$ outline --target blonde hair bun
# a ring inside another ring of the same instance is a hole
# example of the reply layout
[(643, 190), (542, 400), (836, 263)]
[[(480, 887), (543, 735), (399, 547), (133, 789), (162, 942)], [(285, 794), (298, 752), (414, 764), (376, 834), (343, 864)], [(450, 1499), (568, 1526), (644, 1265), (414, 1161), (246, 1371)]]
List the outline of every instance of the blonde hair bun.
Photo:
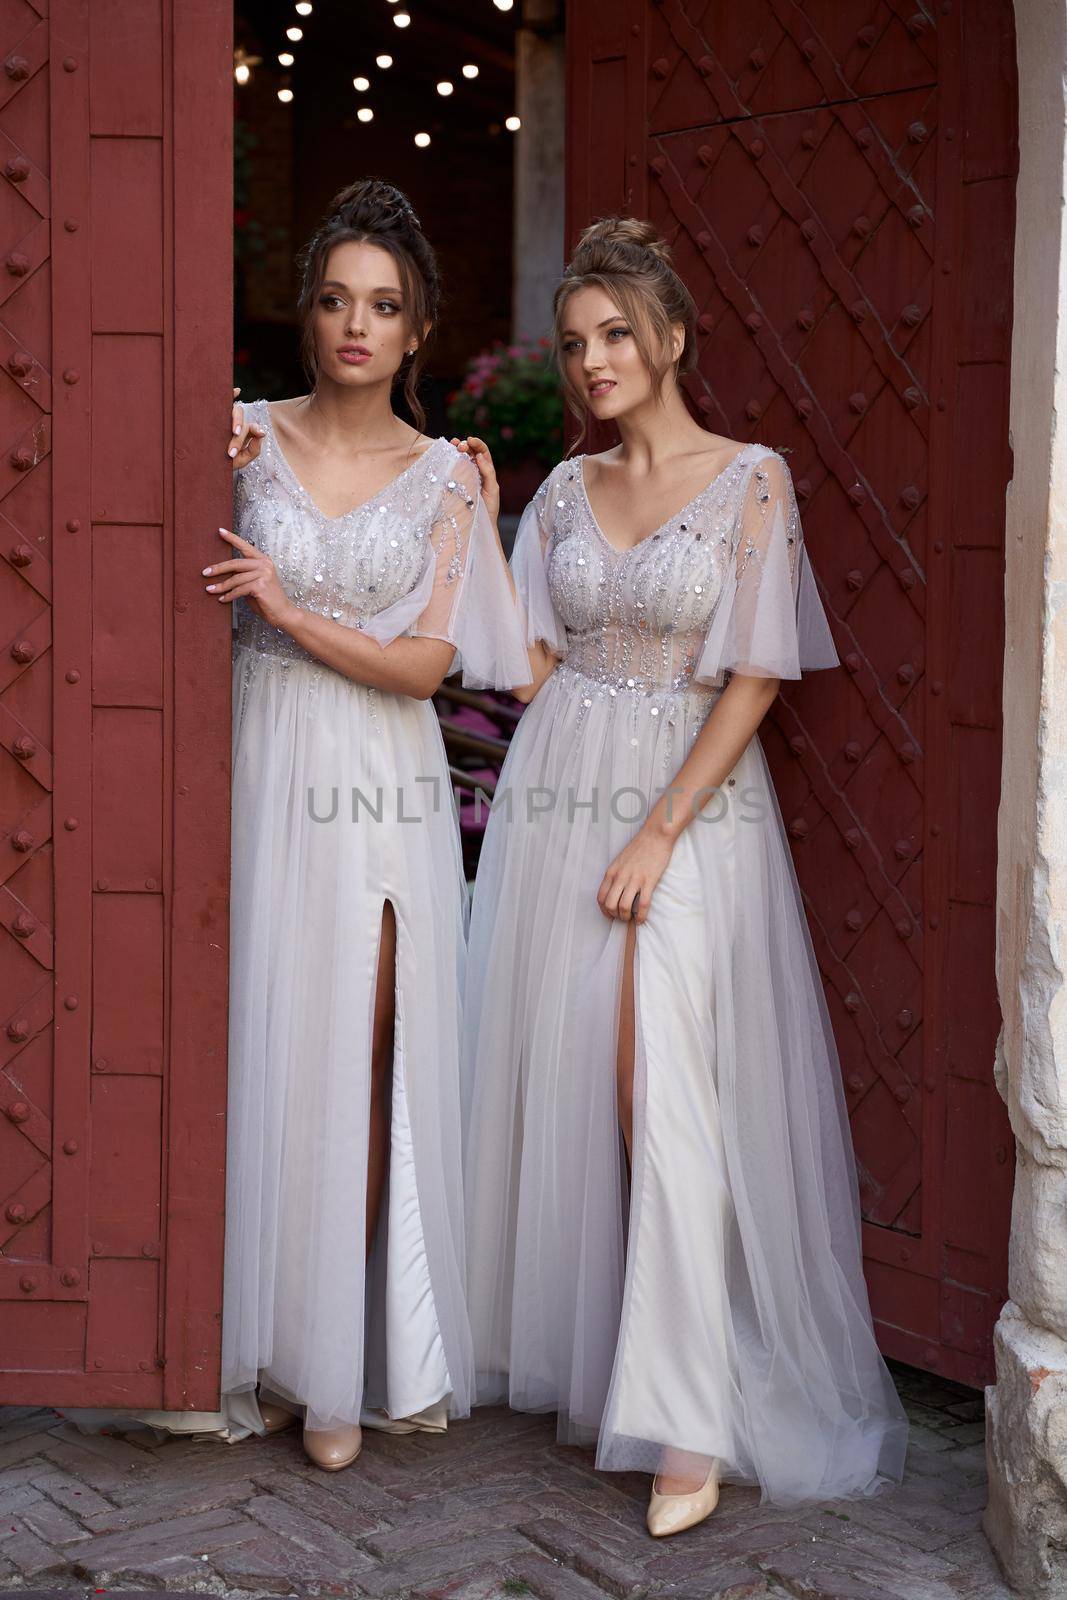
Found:
[(648, 252), (658, 261), (668, 266), (672, 266), (672, 255), (669, 247), (656, 228), (648, 221), (632, 217), (612, 216), (596, 220), (583, 230), (574, 253), (575, 259), (595, 250), (597, 246), (621, 245)]

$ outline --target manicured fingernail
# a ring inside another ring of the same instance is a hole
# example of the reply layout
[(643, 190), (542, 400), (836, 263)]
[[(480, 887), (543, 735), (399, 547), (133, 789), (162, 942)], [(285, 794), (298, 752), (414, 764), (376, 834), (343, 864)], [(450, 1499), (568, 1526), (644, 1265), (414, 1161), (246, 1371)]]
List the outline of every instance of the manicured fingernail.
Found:
[(218, 530), (220, 534), (225, 534), (229, 532), (229, 530), (225, 528), (220, 527)]
[(212, 569), (210, 566), (202, 570), (202, 575), (206, 576), (210, 576), (212, 573)]
[(212, 593), (215, 591), (216, 586), (210, 584), (206, 586), (207, 592)]

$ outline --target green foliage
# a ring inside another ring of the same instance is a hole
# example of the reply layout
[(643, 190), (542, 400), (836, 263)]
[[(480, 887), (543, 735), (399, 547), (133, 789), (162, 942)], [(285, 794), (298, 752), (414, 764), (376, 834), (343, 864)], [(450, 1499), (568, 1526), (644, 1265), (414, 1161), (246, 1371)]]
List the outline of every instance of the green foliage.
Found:
[(546, 471), (561, 457), (563, 442), (563, 402), (558, 376), (550, 354), (550, 341), (544, 339), (499, 343), (474, 357), (467, 367), (461, 387), (449, 397), (448, 422), (456, 436), (476, 435), (487, 442), (497, 467), (518, 466), (535, 460)]

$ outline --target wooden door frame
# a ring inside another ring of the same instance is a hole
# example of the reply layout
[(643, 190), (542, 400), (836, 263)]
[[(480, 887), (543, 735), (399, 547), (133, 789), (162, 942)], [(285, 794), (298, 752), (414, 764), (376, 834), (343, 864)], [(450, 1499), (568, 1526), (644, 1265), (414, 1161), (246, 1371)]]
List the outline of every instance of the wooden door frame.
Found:
[(233, 0), (170, 0), (173, 102), (173, 376), (171, 522), (174, 554), (173, 693), (172, 864), (168, 1006), (170, 1066), (166, 1112), (164, 1406), (169, 1409), (215, 1409), (219, 1390), (225, 1199), (228, 1005), (231, 727), (231, 607), (206, 605), (198, 552), (224, 553), (216, 529), (232, 526), (232, 468), (225, 454), (232, 380), (233, 276)]

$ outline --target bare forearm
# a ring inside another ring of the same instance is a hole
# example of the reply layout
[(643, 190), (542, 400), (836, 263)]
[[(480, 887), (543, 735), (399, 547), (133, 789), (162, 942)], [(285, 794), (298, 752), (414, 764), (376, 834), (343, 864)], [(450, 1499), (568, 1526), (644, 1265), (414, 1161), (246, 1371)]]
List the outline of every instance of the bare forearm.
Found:
[(521, 702), (527, 704), (531, 702), (559, 664), (560, 658), (539, 642), (527, 648), (532, 679), (530, 683), (512, 688), (511, 693)]
[(711, 792), (721, 786), (746, 749), (778, 692), (779, 679), (736, 676), (729, 683), (704, 724), (690, 752), (668, 790), (651, 810), (645, 826), (671, 840), (677, 837), (711, 798)]
[(305, 650), (344, 676), (362, 684), (420, 699), (429, 698), (440, 685), (453, 657), (454, 648), (445, 641), (427, 638), (399, 637), (383, 648), (376, 640), (360, 631), (293, 605), (279, 625)]

